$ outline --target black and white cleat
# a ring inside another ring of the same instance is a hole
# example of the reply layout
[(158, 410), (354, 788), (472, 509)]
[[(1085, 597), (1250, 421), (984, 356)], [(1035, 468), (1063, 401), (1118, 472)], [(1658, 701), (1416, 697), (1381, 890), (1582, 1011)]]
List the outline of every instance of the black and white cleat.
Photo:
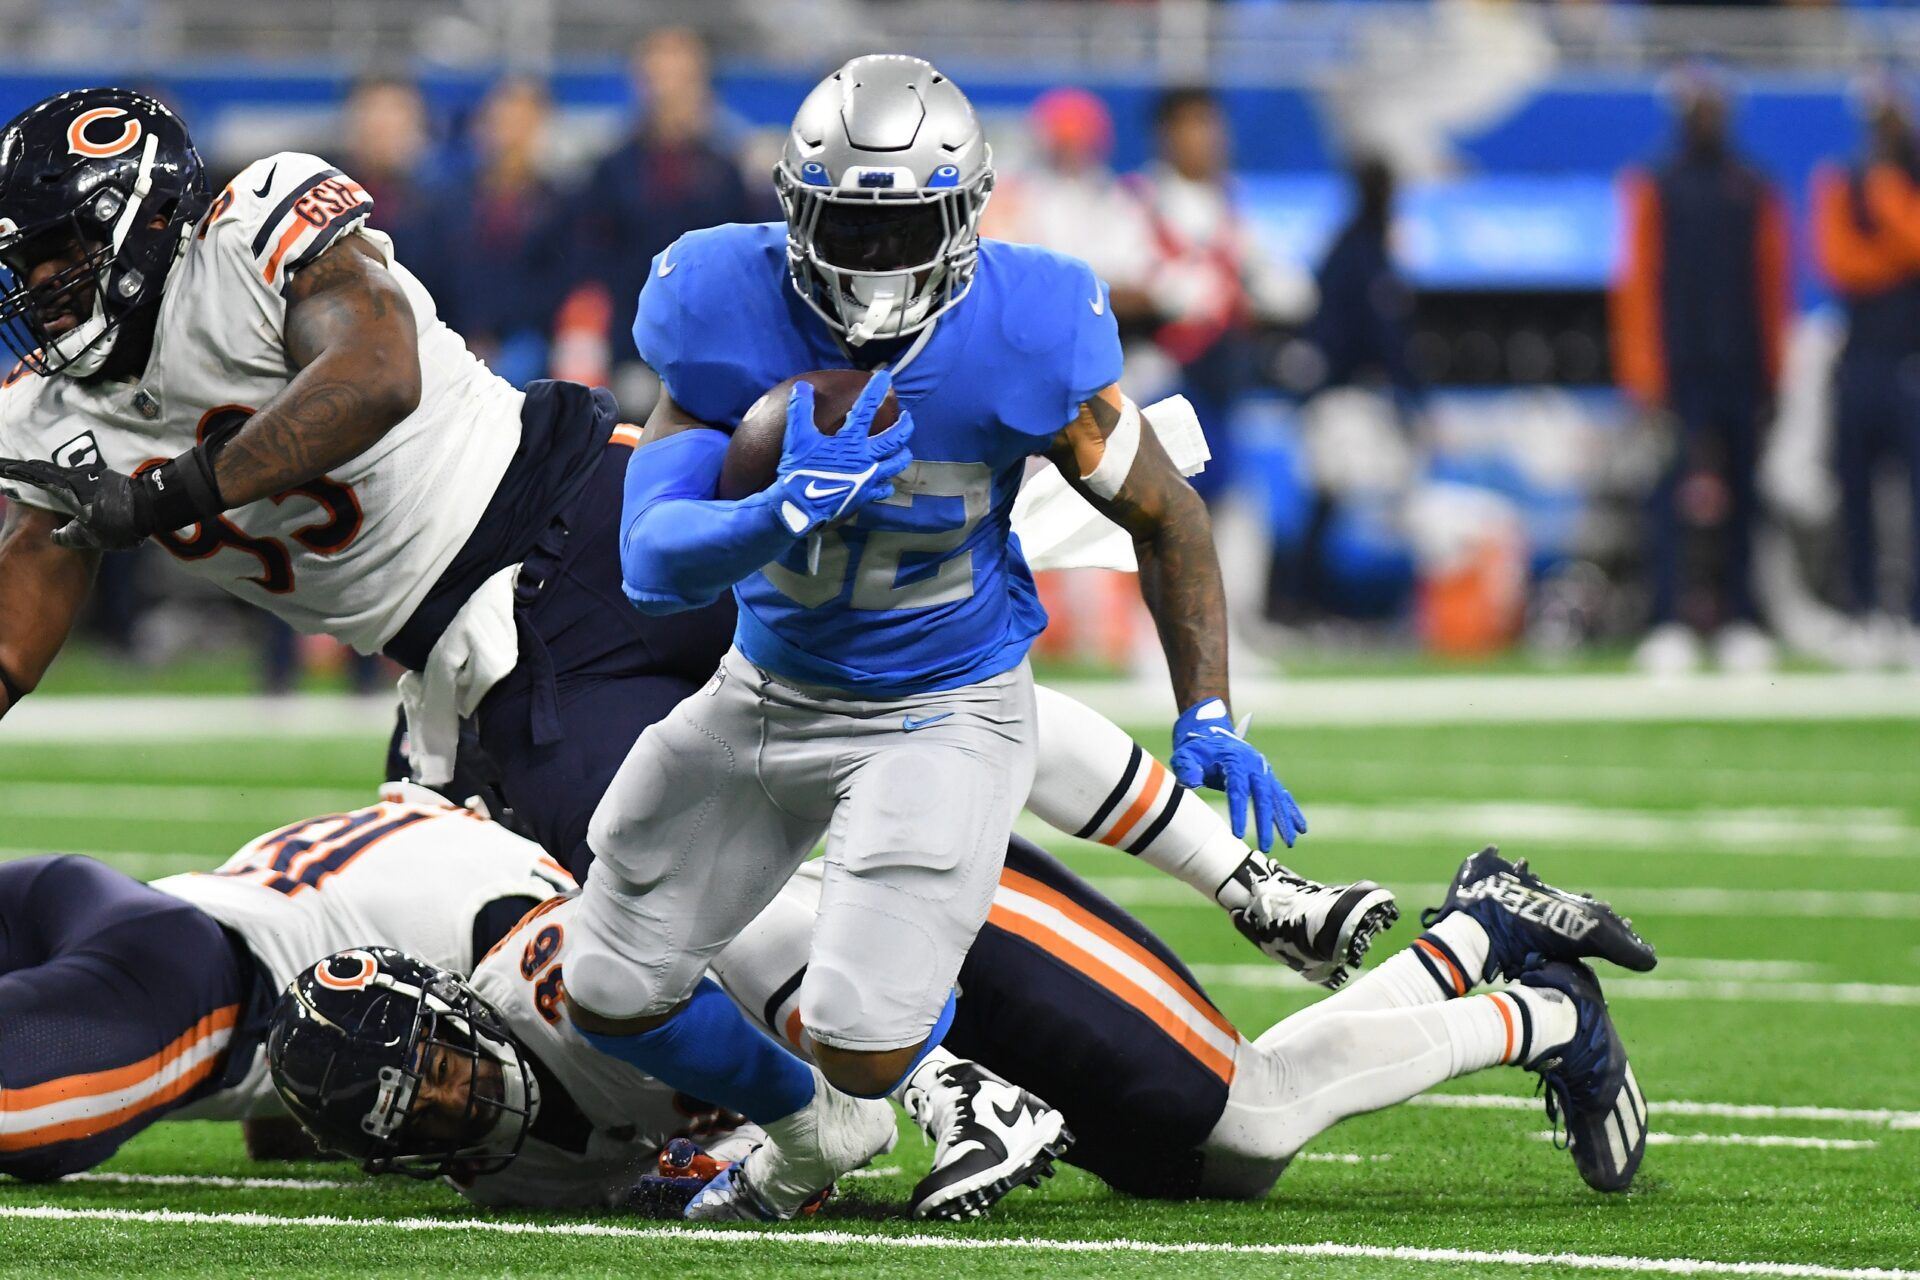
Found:
[(1391, 927), (1400, 917), (1392, 892), (1366, 879), (1346, 885), (1324, 885), (1299, 876), (1258, 853), (1252, 853), (1218, 894), (1238, 930), (1268, 957), (1287, 965), (1307, 980), (1337, 990), (1361, 964), (1376, 935)]
[(911, 1086), (902, 1101), (911, 1116), (936, 1144), (933, 1169), (912, 1189), (912, 1216), (956, 1221), (980, 1217), (1017, 1187), (1034, 1185), (1053, 1174), (1053, 1164), (1074, 1142), (1061, 1114), (1043, 1101), (972, 1062), (961, 1060), (936, 1070), (928, 1087)]

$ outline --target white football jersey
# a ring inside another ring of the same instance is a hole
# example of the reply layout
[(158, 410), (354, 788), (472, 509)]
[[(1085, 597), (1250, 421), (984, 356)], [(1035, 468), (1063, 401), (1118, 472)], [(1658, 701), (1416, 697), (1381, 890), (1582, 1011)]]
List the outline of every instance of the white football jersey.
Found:
[[(371, 944), (389, 945), (436, 966), (464, 974), (472, 972), (474, 918), (489, 902), (524, 896), (540, 902), (575, 886), (571, 877), (537, 845), (490, 821), (451, 806), (384, 802), (357, 811), (308, 819), (257, 838), (214, 871), (175, 875), (155, 881), (153, 887), (198, 906), (240, 937), (280, 991), (316, 961), (346, 948)], [(242, 1083), (169, 1115), (170, 1119), (239, 1118), (282, 1111), (268, 1075), (262, 1047)]]
[(675, 1105), (676, 1090), (634, 1067), (598, 1051), (574, 1028), (562, 1005), (566, 937), (577, 900), (559, 897), (528, 916), (475, 968), (470, 984), (502, 1017), (529, 1056), (540, 1063), (547, 1078), (558, 1083), (591, 1130), (556, 1140), (557, 1104), (543, 1093), (542, 1108), (519, 1155), (505, 1169), (458, 1188), (470, 1198), (485, 1205), (549, 1208), (606, 1208), (617, 1204), (640, 1177), (652, 1170), (655, 1154), (670, 1138), (686, 1129), (689, 1120)]
[[(151, 357), (140, 381), (82, 381), (34, 375), (19, 365), (0, 382), (0, 455), (77, 465), (97, 459), (128, 474), (181, 454), (208, 435), (230, 429), (277, 397), (292, 379), (285, 334), (287, 277), (346, 235), (360, 235), (381, 253), (407, 296), (419, 329), (421, 396), (417, 409), (368, 450), (318, 480), (156, 539), (190, 571), (306, 632), (329, 634), (364, 652), (376, 652), (403, 625), (470, 535), (520, 441), (521, 393), (490, 371), (438, 317), (433, 300), (415, 277), (394, 261), (391, 241), (364, 225), (374, 205), (364, 188), (317, 157), (284, 151), (249, 166), (217, 197), (165, 283)], [(65, 495), (0, 483), (0, 492), (57, 512), (72, 511)]]

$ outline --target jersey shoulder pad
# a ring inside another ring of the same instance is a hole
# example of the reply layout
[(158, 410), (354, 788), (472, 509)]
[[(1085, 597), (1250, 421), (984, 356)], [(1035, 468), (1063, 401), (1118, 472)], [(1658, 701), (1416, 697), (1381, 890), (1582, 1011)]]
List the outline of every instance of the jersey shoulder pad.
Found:
[(997, 304), (999, 336), (1010, 356), (1000, 374), (1012, 393), (1003, 403), (1003, 419), (1027, 434), (1052, 434), (1067, 426), (1088, 398), (1119, 380), (1123, 363), (1117, 326), (1104, 284), (1084, 261), (1037, 247), (983, 239), (981, 243), (981, 283), (991, 289)]
[(766, 389), (795, 370), (786, 367), (799, 340), (779, 292), (788, 287), (784, 256), (784, 227), (780, 224), (731, 224), (686, 233), (657, 255), (639, 301), (633, 336), (641, 358), (657, 373), (674, 401), (703, 420), (731, 428)]
[(215, 239), (232, 256), (243, 259), (263, 287), (284, 295), (287, 281), (294, 272), (317, 257), (343, 235), (363, 225), (375, 206), (372, 197), (359, 183), (320, 157), (298, 152), (280, 152), (246, 166), (215, 200), (196, 235), (201, 239)]

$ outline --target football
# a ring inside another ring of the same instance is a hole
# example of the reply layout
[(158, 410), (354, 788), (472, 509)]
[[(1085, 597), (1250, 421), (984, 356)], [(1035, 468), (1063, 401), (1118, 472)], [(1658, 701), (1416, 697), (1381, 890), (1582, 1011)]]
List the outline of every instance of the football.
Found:
[[(803, 380), (815, 387), (815, 421), (821, 431), (830, 435), (837, 432), (872, 375), (860, 370), (828, 369), (799, 374), (772, 387), (748, 409), (732, 436), (724, 461), (717, 494), (722, 500), (735, 500), (766, 489), (776, 480), (785, 434), (788, 396), (794, 384)], [(900, 405), (890, 389), (871, 425), (869, 434), (877, 434), (896, 423)]]

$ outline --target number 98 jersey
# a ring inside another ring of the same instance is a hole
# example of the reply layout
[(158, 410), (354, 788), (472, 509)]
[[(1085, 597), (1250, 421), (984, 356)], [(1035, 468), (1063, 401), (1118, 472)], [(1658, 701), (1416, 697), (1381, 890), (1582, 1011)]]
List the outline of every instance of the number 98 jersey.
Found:
[[(360, 185), (316, 156), (288, 152), (269, 156), (246, 168), (219, 194), (176, 258), (163, 290), (151, 356), (138, 382), (36, 376), (20, 365), (0, 379), (0, 454), (72, 466), (97, 462), (128, 474), (177, 456), (201, 441), (233, 431), (282, 392), (293, 377), (286, 341), (288, 279), (346, 236), (359, 235), (379, 252), (405, 293), (419, 330), (421, 393), (419, 407), (368, 450), (321, 478), (204, 523), (155, 536), (190, 571), (306, 632), (331, 634), (364, 652), (376, 652), (404, 623), (469, 536), (519, 444), (521, 393), (488, 370), (438, 318), (431, 296), (393, 257), (391, 242), (365, 226), (374, 202)], [(0, 491), (35, 506), (70, 514), (67, 496), (5, 483)]]
[[(213, 871), (173, 875), (153, 882), (153, 888), (197, 906), (238, 936), (269, 976), (276, 994), (316, 961), (350, 947), (378, 944), (394, 947), (435, 966), (468, 975), (480, 958), (473, 954), (476, 918), (489, 904), (505, 898), (541, 901), (575, 887), (572, 878), (535, 844), (476, 814), (438, 803), (383, 802), (359, 810), (308, 819), (258, 837)], [(256, 1049), (255, 1061), (241, 1084), (213, 1095), (174, 1118), (238, 1118), (281, 1110), (266, 1069), (265, 1054)], [(430, 795), (406, 786), (404, 799)]]

